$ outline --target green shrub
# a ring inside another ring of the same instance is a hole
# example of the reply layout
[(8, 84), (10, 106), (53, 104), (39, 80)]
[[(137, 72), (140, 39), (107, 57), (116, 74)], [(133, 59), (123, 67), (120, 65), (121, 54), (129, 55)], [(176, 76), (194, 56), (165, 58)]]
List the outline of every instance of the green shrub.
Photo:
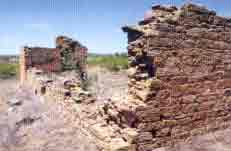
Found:
[(91, 66), (98, 66), (103, 67), (111, 71), (120, 71), (122, 69), (127, 69), (128, 67), (128, 61), (127, 54), (123, 53), (120, 54), (118, 53), (110, 55), (89, 55), (88, 60), (88, 65)]
[(9, 78), (13, 76), (16, 76), (18, 72), (18, 64), (0, 64), (0, 78)]

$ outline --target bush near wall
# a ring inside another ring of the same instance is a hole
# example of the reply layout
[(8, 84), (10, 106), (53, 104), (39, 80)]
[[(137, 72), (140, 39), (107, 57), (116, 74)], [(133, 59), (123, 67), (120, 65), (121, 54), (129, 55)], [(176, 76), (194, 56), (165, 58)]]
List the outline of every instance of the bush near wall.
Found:
[(128, 67), (128, 61), (127, 54), (125, 53), (118, 53), (114, 54), (106, 55), (90, 54), (88, 57), (88, 65), (91, 66), (99, 66), (107, 69), (111, 71), (118, 71), (129, 68)]
[(0, 78), (9, 78), (17, 75), (18, 69), (18, 64), (10, 64), (4, 63), (6, 64), (0, 64)]

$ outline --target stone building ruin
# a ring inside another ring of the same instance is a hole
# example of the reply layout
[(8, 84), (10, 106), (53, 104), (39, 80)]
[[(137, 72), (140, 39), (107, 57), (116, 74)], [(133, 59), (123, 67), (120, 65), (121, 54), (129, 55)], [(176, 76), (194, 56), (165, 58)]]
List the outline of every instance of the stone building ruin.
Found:
[[(85, 52), (86, 48), (74, 42), (69, 43), (68, 38), (57, 38), (57, 44), (55, 49), (31, 48), (25, 48), (21, 57), (21, 79), (30, 79), (33, 87), (38, 90), (46, 89), (46, 92), (42, 93), (44, 97), (62, 103), (71, 113), (76, 115), (76, 125), (103, 151), (150, 151), (156, 148), (175, 145), (179, 142), (190, 140), (191, 137), (227, 128), (231, 123), (231, 43), (231, 19), (223, 17), (217, 16), (215, 12), (204, 7), (191, 4), (187, 4), (179, 8), (168, 6), (153, 6), (152, 9), (138, 25), (123, 27), (123, 31), (128, 34), (129, 75), (129, 92), (126, 99), (118, 101), (111, 100), (103, 103), (99, 103), (91, 96), (90, 92), (83, 91), (70, 81), (66, 81), (60, 85), (61, 77), (56, 77), (57, 81), (51, 81), (47, 76), (30, 72), (25, 72), (28, 68), (35, 67), (42, 70), (52, 72), (57, 72), (75, 67), (76, 57), (85, 58), (87, 53), (80, 53), (84, 55), (70, 55), (70, 53), (77, 52), (68, 50), (79, 50), (81, 47), (81, 52)], [(36, 55), (43, 59), (34, 60), (32, 55), (35, 50), (46, 52), (45, 58), (42, 54)], [(85, 69), (85, 63), (79, 65)], [(71, 59), (65, 59), (66, 56)], [(54, 56), (50, 58), (47, 56)]]
[(87, 52), (87, 48), (79, 43), (79, 42), (64, 36), (60, 36), (56, 38), (56, 48), (52, 48), (30, 47), (24, 47), (21, 52), (20, 59), (20, 80), (22, 84), (27, 79), (26, 75), (27, 70), (32, 69), (30, 68), (35, 68), (42, 71), (47, 73), (51, 72), (57, 72), (55, 73), (63, 72), (69, 70), (75, 70), (80, 74), (82, 78), (86, 78), (86, 64)]
[[(229, 127), (231, 119), (231, 105), (230, 107), (231, 96), (231, 19), (217, 16), (216, 12), (209, 10), (204, 7), (191, 4), (187, 4), (179, 9), (175, 7), (153, 6), (152, 11), (136, 26), (127, 26), (122, 29), (128, 34), (129, 47), (128, 48), (130, 67), (129, 81), (130, 95), (135, 99), (140, 101), (140, 105), (137, 105), (135, 112), (137, 119), (135, 127), (139, 133), (135, 141), (138, 151), (148, 151), (158, 147), (173, 145), (177, 142), (186, 140), (195, 135), (198, 135)], [(155, 70), (149, 70), (150, 62), (147, 62), (147, 56), (150, 57)], [(150, 76), (149, 72), (153, 72), (154, 77)]]

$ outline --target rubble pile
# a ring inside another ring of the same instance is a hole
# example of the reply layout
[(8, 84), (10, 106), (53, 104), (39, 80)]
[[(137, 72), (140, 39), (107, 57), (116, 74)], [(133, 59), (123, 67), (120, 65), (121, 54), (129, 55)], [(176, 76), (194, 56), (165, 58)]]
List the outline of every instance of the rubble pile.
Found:
[(194, 4), (187, 4), (178, 9), (172, 6), (153, 6), (143, 20), (139, 22), (139, 25), (123, 27), (123, 31), (128, 34), (129, 74), (129, 91), (126, 99), (118, 101), (113, 99), (109, 100), (100, 100), (105, 102), (98, 102), (89, 92), (84, 90), (81, 83), (85, 74), (76, 74), (75, 70), (77, 62), (81, 71), (86, 72), (80, 68), (85, 66), (80, 63), (78, 57), (85, 58), (85, 48), (78, 43), (66, 37), (60, 36), (56, 41), (56, 49), (60, 51), (60, 63), (64, 70), (60, 73), (46, 72), (40, 68), (32, 65), (26, 72), (28, 83), (33, 86), (36, 94), (44, 96), (48, 100), (54, 100), (61, 103), (72, 114), (76, 115), (74, 120), (79, 129), (85, 133), (88, 137), (96, 143), (100, 150), (107, 151), (149, 151), (159, 147), (170, 146), (182, 141), (188, 141), (191, 137), (218, 130), (227, 128), (230, 124), (231, 116), (230, 112), (231, 92), (231, 19), (217, 16), (215, 12)]
[(94, 102), (92, 97), (94, 97), (88, 92), (83, 90), (80, 76), (77, 76), (75, 71), (68, 71), (60, 73), (47, 73), (41, 70), (39, 70), (35, 68), (32, 68), (27, 71), (27, 85), (31, 86), (34, 88), (34, 92), (39, 95), (47, 95), (51, 98), (57, 98), (54, 100), (64, 100), (68, 98), (72, 97), (76, 102), (77, 103), (81, 101), (85, 101), (85, 103), (89, 103)]
[[(72, 121), (74, 126), (78, 127), (85, 135), (89, 136), (89, 140), (93, 140), (98, 147), (106, 151), (126, 150), (130, 150), (131, 146), (127, 141), (133, 141), (129, 139), (130, 135), (134, 135), (127, 125), (126, 128), (130, 131), (124, 130), (126, 124), (123, 124), (123, 121), (128, 121), (128, 115), (125, 120), (118, 119), (123, 117), (120, 111), (116, 108), (114, 104), (108, 103), (103, 103), (104, 100), (100, 101), (96, 101), (96, 98), (89, 92), (84, 89), (84, 82), (86, 74), (86, 48), (76, 41), (64, 36), (61, 36), (56, 39), (56, 48), (53, 49), (33, 47), (33, 48), (26, 47), (23, 49), (23, 53), (20, 58), (21, 66), (21, 74), (22, 84), (32, 88), (35, 94), (43, 98), (47, 101), (54, 101), (62, 106), (73, 117)], [(106, 106), (111, 106), (110, 112), (114, 110), (113, 114), (105, 110)], [(123, 138), (126, 133), (128, 138), (125, 141)], [(55, 64), (59, 64), (59, 68), (56, 68)], [(118, 125), (123, 125), (123, 129), (122, 127)]]
[(128, 35), (128, 40), (129, 44), (128, 48), (130, 69), (129, 70), (129, 94), (133, 101), (136, 105), (135, 112), (137, 119), (135, 127), (137, 129), (138, 135), (135, 141), (138, 151), (147, 151), (159, 147), (172, 145), (180, 141), (186, 141), (192, 136), (227, 128), (230, 124), (231, 116), (230, 112), (231, 108), (230, 104), (231, 98), (230, 92), (231, 84), (231, 19), (223, 17), (217, 16), (215, 12), (207, 9), (205, 7), (192, 4), (187, 4), (180, 8), (169, 6), (153, 6), (151, 11), (148, 12), (143, 20), (139, 22), (139, 25), (122, 27)]
[(95, 100), (97, 99), (89, 92), (84, 90), (81, 86), (80, 80), (76, 78), (76, 73), (68, 71), (61, 74), (53, 73), (48, 74), (42, 71), (35, 68), (31, 68), (27, 73), (28, 84), (33, 88), (35, 94), (44, 97), (46, 101), (54, 101), (60, 104), (72, 115), (74, 115), (75, 119), (73, 119), (74, 125), (76, 126), (98, 146), (101, 150), (108, 151), (118, 151), (122, 150), (126, 151), (131, 150), (135, 148), (135, 144), (133, 144), (133, 139), (137, 134), (135, 130), (129, 126), (136, 121), (134, 115), (130, 111), (130, 107), (125, 104), (127, 102), (123, 102), (116, 100), (108, 100), (103, 103)]

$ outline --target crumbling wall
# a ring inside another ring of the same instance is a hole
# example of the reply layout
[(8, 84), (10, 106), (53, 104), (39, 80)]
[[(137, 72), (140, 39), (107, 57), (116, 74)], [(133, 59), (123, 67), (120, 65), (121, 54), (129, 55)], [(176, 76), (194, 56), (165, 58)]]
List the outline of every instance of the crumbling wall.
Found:
[(136, 138), (137, 150), (142, 151), (148, 151), (158, 147), (172, 145), (177, 142), (186, 140), (192, 136), (230, 127), (231, 115), (231, 43), (231, 20), (223, 17), (217, 16), (215, 12), (193, 4), (188, 4), (179, 9), (173, 7), (153, 6), (152, 11), (147, 14), (145, 18), (136, 26), (124, 27), (123, 30), (128, 33), (128, 38), (129, 44), (128, 48), (130, 69), (129, 74), (130, 79), (129, 84), (129, 94), (138, 104), (135, 110), (136, 114), (138, 120), (133, 125), (138, 130), (138, 137)]
[(72, 122), (74, 127), (76, 127), (89, 138), (89, 140), (95, 143), (99, 150), (106, 151), (135, 151), (135, 145), (133, 142), (133, 140), (137, 134), (135, 129), (129, 128), (129, 123), (133, 123), (133, 113), (128, 105), (122, 101), (114, 100), (110, 100), (110, 102), (104, 102), (104, 100), (97, 101), (95, 97), (89, 92), (82, 89), (78, 79), (75, 78), (75, 74), (70, 72), (59, 74), (50, 73), (48, 74), (41, 71), (33, 68), (28, 70), (27, 75), (27, 82), (30, 87), (35, 93), (43, 98), (47, 101), (54, 101), (59, 104), (63, 106), (65, 110), (75, 117)]
[(86, 66), (87, 52), (87, 48), (83, 46), (78, 42), (74, 40), (64, 36), (59, 36), (56, 40), (56, 48), (52, 48), (30, 47), (24, 47), (22, 50), (20, 57), (20, 75), (21, 83), (23, 83), (26, 79), (26, 74), (27, 70), (31, 68), (35, 68), (44, 72), (61, 72), (69, 70), (74, 70), (78, 72), (78, 74), (83, 78), (81, 79), (86, 79)]
[(60, 54), (60, 50), (58, 49), (46, 48), (34, 47), (28, 48), (30, 47), (24, 47), (25, 57), (25, 63), (26, 69), (30, 68), (34, 68), (33, 67), (44, 71), (45, 72), (57, 72), (61, 71), (61, 67), (60, 58), (61, 58)]
[[(36, 93), (50, 99), (58, 101), (67, 107), (76, 117), (77, 124), (81, 130), (85, 132), (97, 145), (101, 150), (108, 151), (149, 151), (159, 147), (173, 145), (178, 142), (187, 140), (194, 135), (198, 135), (226, 128), (230, 126), (231, 114), (231, 60), (231, 20), (223, 17), (217, 16), (215, 12), (207, 9), (203, 7), (191, 4), (188, 4), (179, 9), (174, 7), (153, 6), (152, 10), (146, 16), (137, 26), (125, 27), (122, 29), (128, 33), (129, 74), (129, 93), (127, 99), (116, 101), (111, 100), (100, 104), (92, 97), (90, 93), (82, 90), (77, 81), (69, 75), (47, 75), (43, 72), (27, 69), (26, 76), (34, 87)], [(72, 65), (76, 62), (75, 55), (71, 55), (79, 45), (78, 43), (72, 43), (68, 38), (62, 37), (56, 40), (57, 45), (56, 49), (60, 50), (60, 62), (61, 66), (67, 69), (74, 69)], [(25, 65), (25, 54), (20, 61)], [(84, 53), (86, 49), (81, 49)]]
[(85, 70), (86, 66), (87, 50), (88, 49), (79, 43), (80, 42), (74, 41), (74, 40), (64, 36), (58, 36), (56, 40), (56, 48), (61, 50), (61, 63), (64, 71), (65, 70), (71, 70), (76, 69), (76, 68), (81, 70)]

